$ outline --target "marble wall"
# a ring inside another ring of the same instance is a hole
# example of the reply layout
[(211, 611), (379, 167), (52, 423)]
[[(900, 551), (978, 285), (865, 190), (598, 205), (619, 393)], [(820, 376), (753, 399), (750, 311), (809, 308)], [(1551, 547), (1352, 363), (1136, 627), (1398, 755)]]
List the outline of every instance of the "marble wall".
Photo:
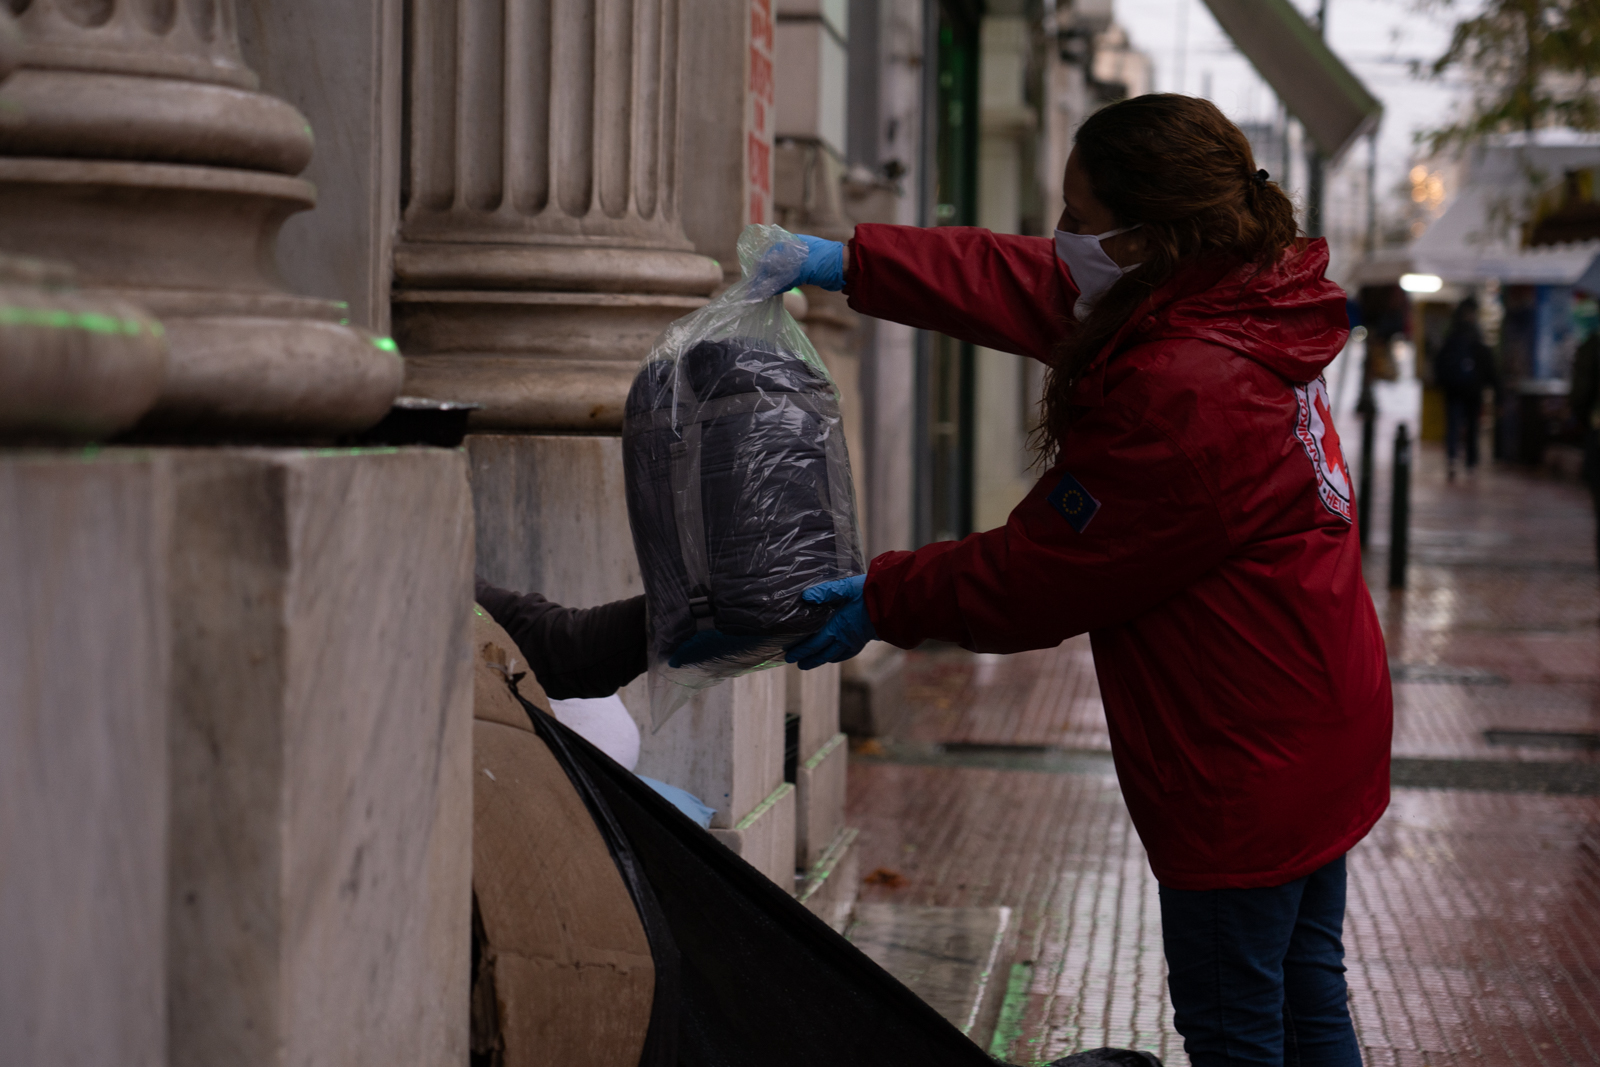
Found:
[(462, 1062), (466, 1046), (471, 847), (471, 514), (464, 456), (440, 449), (326, 452), (250, 449), (181, 453), (174, 457), (172, 788), (169, 978), (172, 1065), (365, 1064)]
[(145, 453), (0, 452), (0, 1051), (5, 1062), (79, 1067), (115, 1063), (138, 1067), (166, 1067), (167, 1017), (165, 1000), (168, 815), (167, 741), (170, 631), (166, 583), (171, 510), (169, 470), (162, 458)]

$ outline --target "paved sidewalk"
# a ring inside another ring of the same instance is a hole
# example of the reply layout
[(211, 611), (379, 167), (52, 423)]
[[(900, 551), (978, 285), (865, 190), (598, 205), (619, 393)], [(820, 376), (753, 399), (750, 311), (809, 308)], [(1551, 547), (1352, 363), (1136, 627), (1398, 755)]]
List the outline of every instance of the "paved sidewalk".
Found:
[[(1396, 787), (1391, 810), (1352, 855), (1346, 940), (1353, 1013), (1368, 1065), (1600, 1064), (1600, 584), (1594, 569), (1592, 511), (1582, 488), (1497, 468), (1446, 485), (1437, 449), (1423, 448), (1415, 477), (1410, 580), (1403, 594), (1385, 590), (1387, 506), (1377, 506), (1366, 571), (1388, 639), (1396, 684)], [(910, 693), (918, 711), (904, 735), (855, 753), (850, 770), (850, 817), (861, 837), (864, 903), (1012, 908), (1011, 934), (999, 955), (987, 1023), (972, 1032), (994, 1055), (1033, 1064), (1104, 1043), (1150, 1049), (1171, 1065), (1187, 1064), (1166, 1003), (1155, 886), (1116, 787), (1087, 639), (1047, 651), (997, 658), (948, 649), (913, 653)]]

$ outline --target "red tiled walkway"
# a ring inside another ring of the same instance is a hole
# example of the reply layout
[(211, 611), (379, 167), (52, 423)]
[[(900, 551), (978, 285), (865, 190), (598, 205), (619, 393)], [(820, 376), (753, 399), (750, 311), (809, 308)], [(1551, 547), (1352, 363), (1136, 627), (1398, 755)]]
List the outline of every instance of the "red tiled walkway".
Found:
[[(1437, 454), (1424, 449), (1415, 479), (1410, 587), (1399, 595), (1384, 590), (1386, 537), (1376, 537), (1367, 568), (1396, 669), (1396, 756), (1408, 765), (1439, 769), (1447, 788), (1397, 788), (1389, 814), (1351, 856), (1346, 943), (1354, 1018), (1369, 1065), (1600, 1065), (1600, 752), (1585, 746), (1600, 729), (1600, 585), (1595, 576), (1590, 503), (1580, 488), (1501, 469), (1446, 486)], [(856, 758), (850, 769), (850, 818), (860, 828), (863, 870), (885, 867), (904, 876), (903, 886), (864, 885), (861, 899), (933, 905), (1010, 906), (1017, 918), (998, 979), (1010, 987), (993, 1051), (1019, 1063), (1037, 1063), (1102, 1043), (1147, 1048), (1174, 1065), (1187, 1064), (1166, 1003), (1155, 886), (1117, 790), (1086, 638), (1013, 658), (976, 656), (948, 649), (913, 654), (910, 695), (918, 711), (900, 739), (908, 750), (949, 744), (1036, 755), (1040, 747), (1085, 755), (1049, 770), (919, 765), (917, 761)], [(1512, 764), (1522, 775), (1502, 792), (1463, 787), (1452, 768)], [(1563, 796), (1543, 793), (1557, 763), (1567, 768)], [(1386, 529), (1386, 508), (1378, 508), (1373, 529)]]

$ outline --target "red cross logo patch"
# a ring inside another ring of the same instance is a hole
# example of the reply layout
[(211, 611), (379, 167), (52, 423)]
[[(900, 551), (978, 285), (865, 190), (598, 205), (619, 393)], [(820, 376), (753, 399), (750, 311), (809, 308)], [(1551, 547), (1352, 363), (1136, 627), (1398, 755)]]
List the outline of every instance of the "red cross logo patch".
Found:
[(1352, 521), (1353, 511), (1350, 475), (1341, 450), (1337, 432), (1333, 425), (1330, 401), (1325, 381), (1319, 376), (1317, 380), (1293, 387), (1298, 407), (1295, 435), (1311, 462), (1315, 473), (1319, 498), (1328, 510), (1348, 522)]

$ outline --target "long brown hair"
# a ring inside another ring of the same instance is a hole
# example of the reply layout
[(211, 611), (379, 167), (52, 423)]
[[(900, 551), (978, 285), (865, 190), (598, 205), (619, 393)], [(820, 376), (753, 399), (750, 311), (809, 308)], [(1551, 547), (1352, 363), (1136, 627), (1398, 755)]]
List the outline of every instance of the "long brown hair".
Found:
[(1100, 299), (1086, 319), (1059, 344), (1043, 390), (1041, 420), (1032, 442), (1044, 462), (1052, 461), (1073, 418), (1069, 401), (1076, 382), (1139, 306), (1185, 262), (1204, 256), (1231, 257), (1265, 267), (1274, 263), (1297, 236), (1293, 205), (1280, 188), (1259, 173), (1245, 134), (1209, 101), (1176, 94), (1149, 94), (1110, 105), (1087, 118), (1075, 135), (1076, 153), (1097, 199), (1112, 211), (1119, 226), (1139, 224), (1145, 250), (1141, 264), (1121, 277)]

